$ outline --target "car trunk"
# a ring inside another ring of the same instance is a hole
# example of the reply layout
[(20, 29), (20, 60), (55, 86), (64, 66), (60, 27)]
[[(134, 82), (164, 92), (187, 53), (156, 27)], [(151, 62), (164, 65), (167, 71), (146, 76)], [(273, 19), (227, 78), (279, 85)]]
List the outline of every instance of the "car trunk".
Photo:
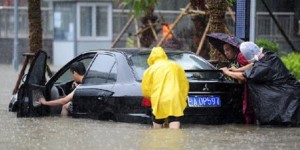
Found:
[(215, 102), (206, 102), (206, 106), (200, 105), (195, 105), (190, 102), (190, 100), (187, 100), (188, 105), (185, 111), (185, 117), (183, 118), (183, 122), (197, 123), (210, 124), (229, 123), (234, 122), (241, 120), (242, 114), (242, 85), (229, 81), (224, 82), (218, 81), (207, 81), (203, 82), (199, 81), (190, 81), (189, 98), (194, 97), (205, 97), (203, 98), (217, 97), (220, 101), (214, 104), (210, 104)]

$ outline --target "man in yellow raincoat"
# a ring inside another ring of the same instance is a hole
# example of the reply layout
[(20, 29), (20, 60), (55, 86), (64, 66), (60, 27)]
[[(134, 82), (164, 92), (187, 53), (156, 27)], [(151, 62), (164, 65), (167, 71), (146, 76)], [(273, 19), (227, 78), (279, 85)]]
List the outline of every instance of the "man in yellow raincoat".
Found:
[(142, 89), (143, 95), (151, 100), (152, 112), (154, 116), (153, 121), (153, 128), (162, 128), (165, 119), (168, 119), (169, 123), (169, 128), (180, 128), (180, 117), (184, 115), (183, 111), (186, 108), (187, 104), (186, 102), (189, 88), (189, 83), (187, 79), (184, 71), (181, 66), (172, 61), (168, 60), (167, 56), (162, 47), (154, 47), (147, 61), (149, 66), (149, 67), (144, 73), (142, 83)]

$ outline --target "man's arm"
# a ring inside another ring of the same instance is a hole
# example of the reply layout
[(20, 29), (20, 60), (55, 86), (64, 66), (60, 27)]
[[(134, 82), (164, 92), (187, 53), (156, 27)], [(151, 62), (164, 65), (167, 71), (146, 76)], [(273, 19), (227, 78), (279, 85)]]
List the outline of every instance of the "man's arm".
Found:
[(71, 101), (72, 101), (74, 93), (75, 90), (74, 89), (71, 93), (64, 97), (59, 99), (50, 101), (46, 101), (46, 99), (44, 98), (39, 98), (39, 103), (40, 101), (43, 105), (52, 106), (62, 105), (67, 103)]

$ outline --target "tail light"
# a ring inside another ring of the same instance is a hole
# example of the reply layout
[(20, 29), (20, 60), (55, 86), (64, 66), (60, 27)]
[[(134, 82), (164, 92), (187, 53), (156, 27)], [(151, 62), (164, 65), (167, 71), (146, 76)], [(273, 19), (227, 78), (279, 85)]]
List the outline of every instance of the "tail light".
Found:
[(149, 98), (143, 97), (141, 104), (142, 102), (142, 106), (147, 107), (151, 107), (151, 102)]

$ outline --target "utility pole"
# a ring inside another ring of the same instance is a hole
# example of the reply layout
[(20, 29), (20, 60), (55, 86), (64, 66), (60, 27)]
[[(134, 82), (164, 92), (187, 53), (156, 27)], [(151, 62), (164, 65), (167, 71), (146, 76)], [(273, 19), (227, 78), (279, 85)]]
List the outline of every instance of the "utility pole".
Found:
[(256, 38), (255, 40), (256, 36), (255, 38), (256, 34), (256, 0), (252, 0), (250, 3), (250, 34), (249, 32), (250, 36), (249, 34), (250, 41), (255, 42)]
[(15, 70), (16, 71), (18, 71), (19, 62), (18, 53), (19, 53), (18, 46), (18, 22), (19, 24), (18, 17), (18, 8), (19, 0), (14, 0), (14, 34), (15, 32), (14, 37), (14, 45), (13, 58), (12, 63)]

